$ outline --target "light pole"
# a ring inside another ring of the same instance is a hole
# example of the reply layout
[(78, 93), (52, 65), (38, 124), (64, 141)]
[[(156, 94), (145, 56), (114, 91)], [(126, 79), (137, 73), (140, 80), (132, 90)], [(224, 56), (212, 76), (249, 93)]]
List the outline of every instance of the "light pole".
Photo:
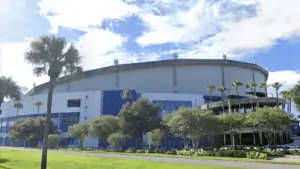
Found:
[(120, 86), (119, 85), (119, 67), (118, 69), (119, 61), (116, 59), (115, 58), (114, 62), (116, 73), (116, 87)]
[(173, 89), (174, 93), (177, 93), (177, 74), (176, 67), (178, 56), (179, 55), (175, 54), (173, 56), (174, 63), (173, 64)]

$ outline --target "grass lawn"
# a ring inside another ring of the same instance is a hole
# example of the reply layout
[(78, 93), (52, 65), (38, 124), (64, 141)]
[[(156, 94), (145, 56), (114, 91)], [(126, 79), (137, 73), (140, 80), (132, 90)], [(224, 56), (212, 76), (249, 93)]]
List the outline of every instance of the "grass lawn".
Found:
[[(157, 162), (153, 162), (140, 160), (120, 159), (104, 158), (84, 156), (71, 155), (59, 154), (50, 152), (48, 155), (48, 169), (246, 169), (244, 168), (223, 167), (215, 166), (194, 165), (188, 164), (169, 163)], [(25, 151), (4, 149), (0, 149), (0, 168), (7, 169), (36, 169), (40, 168), (40, 163), (41, 153), (39, 152)]]
[(94, 153), (109, 154), (120, 154), (127, 155), (146, 156), (161, 157), (180, 158), (201, 159), (204, 160), (218, 160), (229, 161), (248, 162), (264, 163), (281, 164), (300, 165), (300, 161), (298, 162), (289, 162), (287, 161), (285, 162), (269, 160), (258, 159), (242, 158), (224, 157), (206, 156), (190, 156), (174, 155), (156, 154), (137, 153), (132, 153), (114, 152), (96, 151), (91, 151), (73, 150), (57, 150), (59, 151), (63, 151), (80, 152)]

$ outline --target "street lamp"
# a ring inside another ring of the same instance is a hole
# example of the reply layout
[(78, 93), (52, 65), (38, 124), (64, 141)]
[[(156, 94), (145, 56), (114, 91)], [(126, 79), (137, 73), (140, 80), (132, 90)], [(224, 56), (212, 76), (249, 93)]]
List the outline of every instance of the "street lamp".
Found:
[(114, 62), (115, 65), (117, 66), (119, 63), (118, 59), (115, 59)]
[(179, 56), (176, 54), (174, 54), (173, 57), (173, 59), (178, 59)]

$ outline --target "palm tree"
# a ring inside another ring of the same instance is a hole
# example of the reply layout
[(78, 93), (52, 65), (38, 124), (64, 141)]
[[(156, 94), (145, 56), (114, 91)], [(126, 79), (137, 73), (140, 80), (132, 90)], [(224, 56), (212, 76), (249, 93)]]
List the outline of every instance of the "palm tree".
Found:
[(78, 73), (82, 72), (82, 67), (78, 65), (81, 63), (81, 58), (82, 58), (79, 54), (79, 52), (73, 44), (67, 46), (66, 38), (57, 37), (53, 36), (41, 36), (31, 42), (28, 51), (25, 52), (25, 60), (31, 64), (35, 66), (32, 72), (37, 76), (48, 75), (50, 79), (48, 83), (48, 90), (47, 107), (46, 122), (45, 129), (43, 137), (43, 145), (41, 165), (41, 169), (47, 169), (47, 158), (48, 142), (49, 130), (51, 119), (51, 115), (52, 99), (54, 87), (56, 82), (60, 75), (64, 73), (71, 74)]
[(276, 91), (276, 106), (279, 107), (279, 97), (278, 99), (279, 94), (279, 90), (282, 86), (283, 85), (278, 82), (276, 82), (272, 84), (272, 86)]
[(17, 84), (15, 81), (13, 81), (11, 77), (7, 77), (1, 76), (0, 79), (0, 108), (5, 98), (14, 99), (19, 100), (21, 95), (21, 89)]
[(288, 112), (291, 113), (291, 109), (293, 97), (294, 97), (292, 91), (288, 91), (288, 98), (287, 96), (288, 104)]
[(209, 91), (210, 99), (210, 110), (212, 110), (212, 95), (213, 89), (214, 91), (216, 87), (214, 85), (210, 84), (207, 86), (207, 90)]
[(225, 112), (224, 105), (224, 93), (226, 90), (227, 89), (223, 86), (221, 86), (217, 88), (217, 90), (220, 94), (222, 97), (222, 106), (223, 114)]
[(253, 103), (252, 98), (253, 100), (253, 94), (255, 93), (253, 93), (257, 85), (256, 83), (252, 81), (253, 82), (249, 82), (246, 86), (248, 88), (250, 88), (251, 96), (251, 107), (253, 111)]
[(130, 90), (123, 90), (122, 94), (121, 95), (121, 96), (123, 100), (128, 99), (132, 99), (132, 92), (131, 94)]
[(264, 90), (265, 94), (265, 103), (267, 107), (268, 100), (267, 99), (268, 95), (267, 88), (268, 87), (267, 83), (261, 83), (259, 86), (260, 88)]
[(39, 113), (40, 107), (44, 104), (40, 101), (36, 101), (38, 102), (35, 102), (35, 106), (37, 107), (37, 113), (39, 116)]
[[(236, 89), (236, 93), (238, 97), (239, 97), (239, 87), (243, 85), (243, 83), (237, 80), (236, 80), (232, 82), (232, 87)], [(239, 98), (239, 101), (239, 111), (241, 109), (240, 100)]]
[(14, 103), (13, 106), (15, 109), (16, 107), (16, 117), (20, 116), (19, 115), (19, 109), (22, 109), (23, 108), (23, 104), (20, 102), (18, 101)]
[[(287, 103), (289, 95), (289, 92), (287, 91), (281, 91), (280, 94), (283, 99), (284, 102), (282, 106), (283, 110), (285, 110), (285, 107)], [(289, 106), (288, 104), (288, 108), (289, 110)]]

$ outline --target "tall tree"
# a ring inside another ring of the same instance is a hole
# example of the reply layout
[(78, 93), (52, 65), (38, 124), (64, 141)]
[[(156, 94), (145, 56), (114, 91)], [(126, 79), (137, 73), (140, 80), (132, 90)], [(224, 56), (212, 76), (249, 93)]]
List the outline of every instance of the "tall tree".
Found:
[(130, 90), (123, 90), (123, 92), (121, 94), (122, 99), (125, 99), (123, 100), (128, 99), (132, 99), (132, 92), (131, 94)]
[(19, 109), (22, 109), (23, 108), (23, 104), (20, 102), (18, 101), (14, 103), (13, 106), (15, 109), (16, 107), (16, 115), (18, 118), (19, 114)]
[(118, 131), (120, 126), (119, 125), (118, 117), (109, 115), (103, 115), (98, 118), (95, 119), (90, 122), (89, 132), (91, 136), (97, 138), (99, 142), (102, 141), (103, 143), (103, 148), (106, 149), (107, 138), (112, 134), (117, 132)]
[(89, 133), (89, 124), (87, 123), (77, 123), (79, 124), (75, 124), (71, 126), (69, 126), (68, 131), (68, 135), (74, 138), (80, 139), (79, 140), (80, 144), (79, 145), (81, 149), (82, 147), (83, 149), (85, 140)]
[(40, 112), (40, 108), (43, 104), (44, 103), (40, 101), (36, 101), (38, 102), (35, 102), (35, 106), (37, 107), (37, 113), (39, 116)]
[(212, 110), (212, 95), (213, 89), (214, 91), (216, 87), (214, 85), (210, 84), (207, 86), (207, 90), (209, 91), (210, 101), (210, 110)]
[[(9, 126), (9, 131), (10, 137), (14, 140), (20, 140), (25, 141), (27, 146), (36, 147), (37, 147), (39, 141), (42, 140), (44, 132), (46, 121), (44, 118), (22, 118), (17, 120), (14, 124)], [(51, 121), (50, 124), (50, 133), (53, 134), (57, 134), (60, 132), (57, 128), (57, 127), (53, 121)]]
[[(240, 129), (244, 127), (245, 121), (245, 117), (240, 113), (232, 113), (228, 114), (223, 114), (220, 116), (219, 117), (220, 122), (224, 127), (230, 133), (231, 137), (231, 142), (233, 147), (237, 146), (236, 145), (235, 140), (235, 135), (240, 132)], [(241, 142), (241, 139), (240, 140)]]
[(284, 110), (277, 108), (279, 107), (271, 108), (266, 107), (258, 109), (257, 108), (256, 114), (251, 118), (255, 118), (255, 120), (260, 127), (260, 128), (264, 130), (264, 135), (269, 144), (277, 144), (277, 132), (285, 130), (287, 126), (289, 126), (295, 122), (295, 120), (292, 114), (287, 114)]
[(124, 144), (123, 140), (124, 136), (122, 134), (118, 133), (112, 133), (112, 135), (111, 133), (107, 139), (108, 143), (109, 143), (110, 147), (118, 149), (123, 148), (124, 148)]
[(14, 99), (19, 100), (21, 95), (21, 90), (20, 88), (14, 80), (10, 77), (1, 76), (0, 79), (0, 108), (5, 98)]
[(254, 92), (257, 86), (258, 85), (254, 82), (252, 81), (250, 82), (245, 86), (250, 89), (251, 95), (251, 107), (253, 111), (253, 100), (252, 102)]
[(300, 111), (300, 81), (298, 81), (293, 87), (290, 91), (291, 92), (292, 100), (295, 104), (298, 111)]
[(205, 136), (208, 136), (214, 133), (216, 133), (217, 126), (217, 119), (214, 118), (212, 112), (210, 111), (196, 109), (188, 108), (180, 108), (180, 109), (173, 113), (174, 114), (167, 119), (165, 119), (167, 124), (170, 129), (171, 133), (183, 139), (185, 147), (186, 149), (188, 145), (188, 141), (190, 138), (193, 142), (193, 144), (194, 148), (198, 148), (198, 144), (201, 139)]
[(164, 137), (164, 132), (160, 129), (155, 129), (150, 132), (148, 132), (148, 136), (150, 141), (149, 144), (154, 146), (158, 148), (160, 146), (161, 142)]
[(290, 91), (281, 91), (280, 94), (283, 99), (284, 102), (282, 106), (283, 110), (285, 110), (285, 106), (288, 105), (288, 112), (289, 110), (289, 106), (288, 102), (290, 93), (288, 92)]
[(162, 127), (161, 126), (161, 121), (160, 116), (161, 108), (159, 105), (155, 104), (148, 100), (143, 98), (141, 98), (136, 101), (131, 104), (133, 105), (127, 104), (125, 104), (122, 108), (119, 114), (120, 128), (121, 133), (135, 139), (136, 137), (137, 141), (137, 148), (141, 148), (143, 141), (143, 135), (147, 134), (150, 131), (154, 129)]
[(261, 83), (259, 86), (259, 88), (263, 89), (265, 93), (265, 103), (267, 107), (268, 105), (267, 106), (268, 103), (268, 99), (267, 101), (268, 96), (267, 87), (268, 87), (267, 83)]
[[(232, 82), (232, 87), (236, 89), (236, 94), (239, 98), (240, 95), (239, 94), (239, 89), (243, 84), (243, 83), (237, 80), (236, 80)], [(240, 97), (239, 100), (239, 111), (241, 108), (240, 101)]]
[(78, 66), (81, 62), (81, 58), (79, 52), (73, 44), (68, 46), (65, 38), (58, 37), (52, 36), (41, 36), (31, 42), (29, 48), (25, 53), (25, 60), (31, 64), (35, 66), (33, 70), (34, 75), (39, 76), (44, 75), (48, 75), (50, 80), (49, 80), (48, 84), (47, 113), (46, 118), (47, 122), (45, 127), (45, 131), (43, 141), (43, 145), (41, 165), (41, 169), (47, 169), (47, 152), (48, 146), (47, 144), (48, 140), (50, 123), (51, 119), (51, 115), (52, 99), (54, 87), (57, 80), (61, 74), (72, 74), (82, 72), (82, 67)]
[(226, 90), (227, 89), (223, 86), (221, 86), (217, 88), (217, 90), (220, 94), (222, 98), (222, 109), (223, 113), (222, 111), (223, 114), (225, 112), (224, 103), (224, 93)]
[(279, 107), (279, 90), (282, 86), (283, 85), (278, 82), (276, 82), (272, 84), (272, 86), (276, 91), (276, 106)]
[[(248, 112), (246, 116), (246, 119), (245, 124), (247, 127), (251, 127), (253, 132), (253, 145), (254, 145), (258, 144), (256, 142), (256, 135), (257, 129), (259, 126), (259, 122), (257, 118), (256, 117), (256, 112)], [(261, 134), (259, 135), (260, 139), (260, 143), (261, 145), (263, 144), (262, 141)]]

